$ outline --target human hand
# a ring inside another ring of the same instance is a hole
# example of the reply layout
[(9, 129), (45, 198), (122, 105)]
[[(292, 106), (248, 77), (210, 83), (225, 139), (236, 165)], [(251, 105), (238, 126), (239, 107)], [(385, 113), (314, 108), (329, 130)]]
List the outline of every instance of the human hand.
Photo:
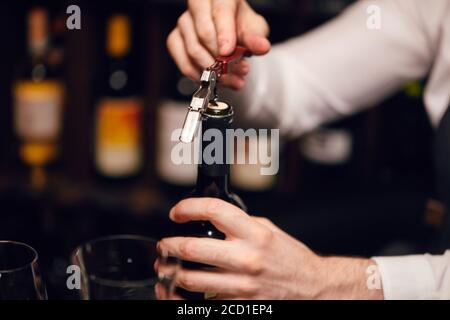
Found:
[(213, 270), (196, 270), (180, 269), (176, 277), (176, 285), (194, 292), (215, 292), (217, 299), (332, 299), (340, 298), (349, 299), (370, 299), (383, 297), (381, 290), (369, 290), (366, 285), (366, 269), (375, 263), (368, 259), (333, 257), (320, 257), (304, 245), (281, 230), (268, 220), (264, 218), (251, 217), (240, 209), (222, 200), (210, 198), (192, 198), (180, 201), (170, 212), (170, 218), (177, 223), (184, 223), (195, 220), (209, 221), (227, 236), (225, 240), (220, 240), (207, 238), (175, 237), (162, 239), (158, 244), (158, 249), (180, 259), (215, 266)]
[[(245, 0), (187, 0), (188, 8), (179, 18), (177, 25), (167, 38), (167, 46), (170, 53), (181, 72), (193, 80), (198, 81), (202, 70), (213, 64), (216, 56), (220, 55), (224, 56), (230, 55), (238, 44), (245, 47), (255, 55), (262, 55), (270, 51), (270, 42), (266, 39), (270, 29), (264, 18), (253, 10)], [(236, 89), (241, 89), (245, 84), (244, 76), (249, 72), (250, 65), (247, 60), (243, 59), (230, 68), (230, 73), (221, 77), (221, 84)]]

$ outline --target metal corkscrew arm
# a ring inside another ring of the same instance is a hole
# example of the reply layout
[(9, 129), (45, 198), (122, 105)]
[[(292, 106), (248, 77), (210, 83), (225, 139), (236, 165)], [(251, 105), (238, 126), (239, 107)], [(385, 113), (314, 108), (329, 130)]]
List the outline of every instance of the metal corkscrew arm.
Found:
[(203, 71), (200, 80), (200, 86), (193, 95), (182, 129), (180, 137), (180, 142), (189, 143), (193, 141), (198, 129), (201, 119), (203, 111), (205, 110), (210, 102), (214, 102), (218, 100), (217, 89), (217, 83), (221, 76), (228, 73), (229, 65), (239, 60), (245, 56), (250, 56), (250, 52), (246, 48), (238, 46), (232, 54), (228, 56), (220, 56), (216, 58), (215, 63)]

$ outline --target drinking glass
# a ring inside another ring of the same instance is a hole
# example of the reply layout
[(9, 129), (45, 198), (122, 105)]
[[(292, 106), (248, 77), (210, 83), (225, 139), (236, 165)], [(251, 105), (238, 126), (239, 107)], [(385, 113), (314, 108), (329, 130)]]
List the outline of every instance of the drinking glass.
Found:
[[(145, 300), (170, 299), (174, 289), (174, 279), (180, 263), (175, 259), (160, 255), (156, 249), (157, 241), (153, 239), (135, 235), (114, 235), (93, 240), (79, 246), (72, 255), (72, 262), (80, 268), (81, 277), (80, 298), (84, 300)], [(164, 271), (164, 275), (158, 275), (154, 268), (157, 262)], [(158, 290), (158, 296), (156, 296), (155, 290)]]
[(30, 246), (23, 243), (12, 241), (0, 241), (0, 300), (43, 300), (47, 299), (46, 289), (41, 277), (38, 262), (38, 253)]

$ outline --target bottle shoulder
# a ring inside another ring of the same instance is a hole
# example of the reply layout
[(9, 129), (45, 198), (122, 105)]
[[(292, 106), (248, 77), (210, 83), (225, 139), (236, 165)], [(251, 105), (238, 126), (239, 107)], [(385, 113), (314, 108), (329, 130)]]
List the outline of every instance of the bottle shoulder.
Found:
[(16, 81), (25, 80), (31, 80), (39, 82), (46, 80), (54, 80), (59, 79), (57, 72), (49, 65), (45, 59), (32, 59), (28, 58), (23, 61), (18, 65), (16, 69), (15, 76)]
[(247, 207), (241, 198), (241, 197), (236, 194), (232, 192), (229, 192), (229, 198), (233, 200), (234, 201), (229, 203), (231, 203), (238, 207), (242, 210), (246, 212), (247, 212), (248, 208)]
[(125, 97), (136, 95), (135, 89), (136, 85), (134, 82), (134, 74), (130, 65), (129, 59), (128, 57), (116, 58), (106, 56), (105, 63), (103, 70), (102, 80), (103, 84), (101, 90), (102, 95), (120, 98)]

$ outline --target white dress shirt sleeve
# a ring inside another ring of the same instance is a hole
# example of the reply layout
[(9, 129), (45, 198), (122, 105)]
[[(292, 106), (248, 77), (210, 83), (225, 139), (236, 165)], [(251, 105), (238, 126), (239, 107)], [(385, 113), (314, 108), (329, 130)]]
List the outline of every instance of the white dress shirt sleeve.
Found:
[(450, 299), (450, 249), (442, 255), (418, 255), (391, 257), (377, 257), (373, 258), (377, 263), (381, 277), (384, 295), (384, 298), (388, 300), (397, 299)]
[[(281, 132), (291, 136), (297, 136), (318, 126), (323, 123), (371, 106), (399, 88), (405, 81), (422, 77), (429, 71), (433, 60), (433, 52), (429, 37), (422, 27), (416, 4), (422, 0), (380, 0), (378, 1), (359, 1), (338, 17), (313, 31), (273, 47), (270, 53), (262, 57), (252, 57), (250, 61), (252, 65), (247, 84), (240, 96), (239, 107), (245, 108), (245, 113), (253, 119), (271, 120), (271, 124), (281, 129)], [(367, 22), (369, 15), (366, 10), (371, 4), (380, 7), (381, 19), (380, 29), (368, 29)]]

